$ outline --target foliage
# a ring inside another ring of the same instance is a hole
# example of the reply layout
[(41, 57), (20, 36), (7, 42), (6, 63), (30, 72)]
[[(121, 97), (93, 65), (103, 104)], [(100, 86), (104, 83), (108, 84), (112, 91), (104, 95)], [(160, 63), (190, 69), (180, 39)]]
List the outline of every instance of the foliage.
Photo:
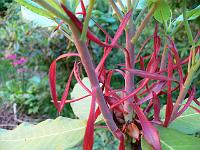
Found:
[(5, 11), (7, 9), (7, 5), (13, 1), (14, 0), (1, 0), (0, 3), (0, 12), (3, 11)]
[[(52, 105), (50, 96), (49, 92), (48, 79), (46, 76), (50, 64), (53, 59), (65, 51), (66, 42), (63, 38), (63, 36), (57, 33), (51, 36), (51, 31), (36, 26), (32, 23), (28, 24), (23, 20), (21, 15), (20, 6), (15, 3), (13, 3), (9, 8), (6, 13), (7, 14), (4, 18), (0, 18), (1, 20), (0, 30), (1, 34), (0, 39), (0, 59), (1, 63), (0, 68), (0, 97), (1, 103), (7, 102), (16, 103), (22, 112), (31, 115), (47, 115), (52, 117), (56, 117), (56, 110)], [(26, 58), (27, 62), (23, 65), (13, 66), (13, 63), (15, 60), (10, 60), (5, 57), (10, 55), (16, 55), (16, 61), (22, 58)], [(69, 105), (64, 111), (65, 116), (74, 117)], [(66, 68), (66, 63), (58, 65), (62, 68)], [(71, 67), (70, 63), (67, 63), (67, 69), (70, 69)], [(59, 81), (62, 82), (68, 77), (66, 73), (66, 77)], [(71, 49), (74, 47), (69, 43), (68, 47)], [(50, 49), (55, 49), (55, 51), (50, 51)], [(58, 86), (58, 88), (62, 88), (62, 86)]]

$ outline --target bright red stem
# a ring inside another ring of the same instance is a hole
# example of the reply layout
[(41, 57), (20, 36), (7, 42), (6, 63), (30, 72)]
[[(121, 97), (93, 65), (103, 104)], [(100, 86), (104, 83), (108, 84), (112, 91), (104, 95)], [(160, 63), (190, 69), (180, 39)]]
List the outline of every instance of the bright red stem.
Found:
[[(164, 126), (165, 126), (167, 127), (169, 123), (171, 116), (171, 115), (173, 108), (172, 94), (171, 92), (172, 88), (171, 81), (168, 81), (167, 84), (168, 89), (167, 90), (167, 99), (166, 110), (165, 117)], [(173, 70), (172, 68), (173, 64), (173, 60), (171, 54), (171, 53), (169, 50), (168, 57), (168, 77), (170, 77), (170, 79), (173, 75)]]

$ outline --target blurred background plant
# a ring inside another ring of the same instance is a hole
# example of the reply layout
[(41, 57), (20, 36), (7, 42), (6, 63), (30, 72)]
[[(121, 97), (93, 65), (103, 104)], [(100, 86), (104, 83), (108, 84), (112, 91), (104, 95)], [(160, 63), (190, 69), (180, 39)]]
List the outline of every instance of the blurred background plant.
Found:
[[(47, 75), (51, 61), (61, 54), (66, 52), (66, 47), (72, 51), (73, 51), (73, 47), (69, 42), (68, 46), (62, 35), (57, 33), (51, 38), (52, 31), (45, 28), (38, 27), (33, 24), (28, 24), (23, 21), (20, 12), (20, 6), (14, 2), (7, 6), (8, 6), (6, 11), (4, 11), (4, 15), (0, 19), (0, 34), (1, 32), (0, 41), (0, 102), (1, 104), (5, 102), (13, 103), (17, 103), (23, 113), (30, 115), (46, 115), (51, 117), (56, 116), (56, 110), (51, 103), (50, 95), (49, 92), (48, 79)], [(70, 69), (70, 61), (68, 61), (68, 64), (60, 64), (61, 70)], [(65, 74), (67, 79), (69, 74), (61, 71), (61, 75)], [(69, 111), (70, 113), (64, 113), (65, 115), (71, 115), (69, 107), (66, 111)], [(58, 89), (62, 87), (58, 87)]]

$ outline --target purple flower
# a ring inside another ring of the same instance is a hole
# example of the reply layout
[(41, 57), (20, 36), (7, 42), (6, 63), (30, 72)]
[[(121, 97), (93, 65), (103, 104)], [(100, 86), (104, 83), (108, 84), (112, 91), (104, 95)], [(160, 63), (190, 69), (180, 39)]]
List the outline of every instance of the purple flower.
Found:
[(22, 65), (26, 63), (27, 61), (27, 59), (23, 57), (22, 57), (18, 60), (17, 60), (12, 63), (15, 68), (17, 65)]
[(16, 54), (9, 54), (11, 55), (7, 55), (5, 58), (9, 60), (16, 60), (16, 56), (17, 58)]
[(24, 57), (21, 57), (19, 60), (19, 64), (22, 65), (26, 63), (27, 61), (28, 60)]

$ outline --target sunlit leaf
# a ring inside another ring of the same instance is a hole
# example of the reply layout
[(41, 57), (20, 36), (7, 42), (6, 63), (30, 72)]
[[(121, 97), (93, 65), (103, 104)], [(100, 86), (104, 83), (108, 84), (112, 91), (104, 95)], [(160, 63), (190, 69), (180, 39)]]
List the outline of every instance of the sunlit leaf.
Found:
[[(86, 119), (87, 121), (90, 111), (90, 109), (92, 96), (88, 96), (90, 97), (87, 97), (77, 102), (72, 103), (70, 104), (73, 110), (73, 111), (78, 118), (79, 116), (79, 119)], [(77, 83), (74, 87), (71, 93), (71, 99), (76, 99), (82, 97), (86, 95), (88, 95), (88, 93), (81, 85)], [(89, 89), (91, 89), (90, 84), (90, 82), (88, 78), (86, 77), (82, 79), (83, 84)], [(96, 107), (97, 109), (97, 106)]]
[(25, 21), (31, 22), (36, 26), (44, 27), (57, 26), (57, 23), (50, 19), (43, 16), (37, 14), (28, 9), (23, 6), (21, 6), (21, 10), (22, 16)]
[(32, 125), (27, 123), (24, 123), (20, 125), (15, 129), (10, 131), (3, 132), (0, 136), (0, 149), (3, 150), (29, 150), (27, 149), (36, 150), (57, 150), (55, 149), (63, 150), (76, 146), (83, 138), (85, 130), (86, 122), (87, 121), (82, 120), (65, 118), (63, 117), (59, 117), (58, 119), (52, 120), (49, 119), (40, 123), (36, 125)]
[(31, 0), (14, 0), (17, 2), (28, 9), (37, 14), (48, 18), (53, 18), (53, 14), (48, 11), (38, 4), (34, 2)]

